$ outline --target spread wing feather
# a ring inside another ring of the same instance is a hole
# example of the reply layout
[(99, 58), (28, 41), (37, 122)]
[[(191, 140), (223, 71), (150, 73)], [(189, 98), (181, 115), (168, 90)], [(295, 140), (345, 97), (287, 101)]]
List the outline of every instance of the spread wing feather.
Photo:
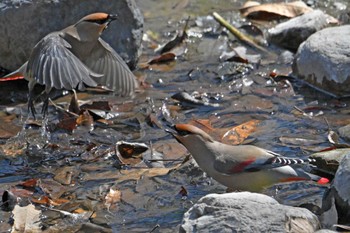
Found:
[(77, 88), (78, 85), (83, 87), (82, 83), (89, 86), (96, 86), (97, 84), (94, 79), (102, 76), (92, 71), (72, 53), (69, 49), (71, 47), (69, 43), (62, 38), (58, 32), (55, 33), (52, 33), (43, 38), (34, 48), (28, 62), (26, 71), (30, 78), (33, 78), (38, 83), (46, 86), (46, 92), (49, 92), (52, 88), (59, 89), (65, 89), (69, 90)]
[(95, 81), (100, 84), (107, 87), (112, 90), (116, 93), (125, 96), (132, 95), (138, 86), (137, 82), (135, 77), (128, 67), (124, 61), (106, 42), (99, 38), (98, 42), (94, 48), (92, 54), (84, 62), (91, 70), (97, 73), (103, 74), (103, 77), (96, 78)]

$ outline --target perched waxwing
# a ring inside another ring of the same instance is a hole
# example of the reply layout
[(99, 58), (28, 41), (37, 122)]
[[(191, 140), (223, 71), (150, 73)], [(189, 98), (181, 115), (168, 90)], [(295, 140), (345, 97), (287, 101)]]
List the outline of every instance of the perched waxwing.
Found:
[[(293, 168), (292, 166), (309, 162), (309, 159), (303, 159), (282, 157), (275, 153), (252, 145), (229, 145), (216, 141), (204, 131), (192, 125), (186, 124), (176, 124), (174, 132), (170, 131), (177, 140), (187, 148), (201, 169), (218, 182), (234, 190), (258, 192), (264, 188), (272, 185), (276, 183), (299, 180), (319, 180), (320, 177), (308, 173), (299, 168)], [(327, 178), (323, 178), (322, 182), (327, 182)]]
[(117, 19), (116, 15), (101, 13), (94, 13), (84, 17), (74, 24), (60, 31), (50, 33), (38, 42), (33, 49), (27, 62), (14, 72), (6, 76), (7, 77), (18, 73), (23, 74), (24, 78), (29, 81), (29, 93), (28, 108), (35, 115), (33, 89), (36, 84), (44, 85), (45, 89), (46, 99), (44, 102), (43, 113), (47, 113), (48, 99), (48, 95), (52, 89), (65, 90), (69, 90), (76, 89), (83, 90), (85, 85), (93, 87), (99, 85), (105, 86), (116, 93), (125, 96), (132, 95), (138, 86), (137, 82), (135, 77), (123, 60), (110, 45), (99, 37), (113, 20)]

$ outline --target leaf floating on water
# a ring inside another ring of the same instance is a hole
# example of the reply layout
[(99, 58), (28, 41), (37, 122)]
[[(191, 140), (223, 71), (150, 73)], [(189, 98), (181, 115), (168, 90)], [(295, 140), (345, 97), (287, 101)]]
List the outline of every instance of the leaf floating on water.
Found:
[(91, 129), (93, 128), (94, 122), (93, 118), (90, 114), (88, 110), (86, 110), (82, 112), (76, 120), (77, 125), (81, 126), (85, 126)]
[(188, 192), (186, 188), (182, 186), (181, 187), (181, 191), (180, 189), (179, 194), (183, 197), (187, 197), (188, 196)]
[(234, 127), (226, 132), (222, 137), (221, 141), (224, 143), (229, 144), (242, 144), (246, 138), (247, 138), (254, 132), (255, 132), (257, 127), (260, 122), (259, 120), (253, 120), (249, 121)]
[(53, 179), (61, 184), (65, 185), (69, 185), (72, 184), (72, 178), (73, 174), (76, 169), (77, 168), (73, 167), (65, 166), (66, 167), (59, 168), (55, 171), (55, 175)]
[(72, 131), (75, 130), (77, 126), (77, 120), (78, 116), (74, 115), (71, 114), (67, 112), (63, 112), (62, 116), (60, 120), (57, 124), (56, 126), (60, 129), (66, 130), (70, 132), (74, 132)]
[(185, 25), (182, 31), (176, 35), (173, 39), (164, 45), (162, 47), (161, 45), (159, 50), (161, 54), (168, 52), (169, 52), (182, 44), (187, 37), (188, 36), (186, 31), (188, 27), (188, 23), (190, 18), (189, 17), (186, 21)]
[(247, 55), (247, 50), (245, 47), (241, 46), (237, 47), (232, 49), (234, 50), (230, 52), (226, 52), (224, 51), (220, 56), (220, 60), (225, 61), (230, 61), (243, 63), (247, 64), (249, 63), (253, 64), (257, 64), (260, 63), (261, 57), (261, 55), (257, 54), (258, 55), (248, 54)]
[(18, 185), (20, 185), (27, 188), (32, 188), (36, 187), (38, 179), (33, 179), (35, 178), (31, 179), (30, 179), (23, 182)]
[(119, 141), (118, 143), (117, 141), (117, 147), (118, 151), (123, 157), (127, 158), (135, 156), (138, 156), (149, 149), (147, 145), (144, 143), (132, 143), (123, 141)]
[(244, 4), (242, 8), (240, 8), (240, 13), (241, 11), (242, 16), (255, 19), (262, 20), (272, 20), (282, 18), (292, 18), (303, 14), (314, 10), (309, 7), (302, 1), (298, 1), (286, 3), (285, 2), (277, 3), (270, 3), (262, 4), (255, 2), (249, 1)]
[(0, 139), (7, 139), (12, 137), (16, 135), (23, 128), (19, 126), (18, 126), (13, 123), (13, 121), (16, 117), (17, 116), (13, 114), (11, 115), (7, 115), (6, 113), (2, 113), (0, 116)]
[(21, 207), (18, 205), (16, 205), (13, 211), (12, 210), (14, 222), (11, 233), (12, 232), (42, 232), (40, 225), (41, 225), (41, 221), (40, 216), (41, 216), (41, 212), (40, 210), (36, 210), (34, 205), (33, 204), (29, 204), (28, 206)]
[(122, 195), (121, 191), (118, 190), (114, 190), (111, 188), (105, 198), (105, 206), (106, 206), (108, 211), (109, 211), (111, 206), (115, 205), (121, 201), (121, 197)]

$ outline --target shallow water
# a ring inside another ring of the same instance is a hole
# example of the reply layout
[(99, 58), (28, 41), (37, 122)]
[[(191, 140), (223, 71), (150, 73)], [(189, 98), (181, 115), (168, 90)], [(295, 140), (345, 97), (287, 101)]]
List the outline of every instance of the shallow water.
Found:
[[(232, 127), (253, 120), (259, 120), (258, 126), (249, 136), (249, 141), (258, 146), (289, 156), (299, 156), (328, 147), (327, 135), (329, 128), (324, 119), (327, 118), (331, 127), (335, 129), (348, 123), (349, 101), (332, 99), (294, 80), (287, 82), (274, 82), (268, 75), (275, 69), (282, 74), (288, 74), (291, 69), (290, 64), (281, 63), (273, 56), (263, 54), (260, 66), (233, 62), (220, 62), (219, 57), (223, 51), (228, 51), (229, 44), (235, 47), (241, 44), (225, 31), (209, 16), (215, 10), (235, 24), (242, 25), (248, 22), (239, 16), (238, 8), (243, 1), (172, 1), (136, 0), (145, 16), (145, 31), (148, 35), (155, 34), (154, 43), (163, 43), (170, 40), (175, 34), (176, 30), (181, 30), (189, 15), (189, 37), (186, 42), (187, 52), (178, 57), (175, 62), (155, 66), (148, 70), (140, 70), (136, 73), (145, 77), (147, 83), (154, 87), (146, 87), (142, 93), (138, 93), (133, 101), (109, 95), (80, 94), (78, 99), (108, 101), (112, 108), (108, 122), (95, 122), (93, 130), (88, 126), (81, 126), (73, 132), (57, 129), (58, 112), (50, 106), (49, 122), (45, 132), (38, 126), (29, 124), (21, 133), (9, 141), (3, 140), (3, 149), (16, 144), (20, 157), (4, 156), (0, 163), (0, 190), (11, 190), (21, 197), (21, 203), (28, 203), (33, 196), (36, 198), (50, 194), (53, 201), (59, 198), (70, 201), (62, 205), (50, 205), (54, 208), (71, 212), (79, 208), (85, 211), (92, 211), (96, 214), (88, 220), (92, 223), (112, 229), (116, 232), (165, 232), (177, 231), (183, 215), (199, 198), (209, 193), (224, 193), (226, 188), (209, 178), (190, 162), (168, 172), (157, 170), (157, 174), (141, 173), (148, 166), (143, 162), (127, 166), (121, 165), (115, 155), (114, 147), (117, 141), (141, 142), (150, 145), (168, 160), (162, 163), (169, 169), (177, 165), (186, 156), (186, 151), (162, 129), (149, 123), (149, 117), (153, 116), (160, 122), (164, 119), (165, 109), (170, 111), (169, 119), (177, 123), (184, 123), (194, 119), (209, 119), (215, 128)], [(180, 106), (171, 96), (180, 91), (206, 93), (211, 103), (219, 104), (219, 107)], [(46, 209), (44, 225), (52, 230), (61, 228), (68, 232), (76, 232), (85, 220), (68, 221), (59, 217), (52, 211)], [(291, 192), (297, 187), (291, 184), (290, 189), (280, 189), (278, 195), (273, 191), (268, 193), (284, 203), (294, 205), (300, 204), (300, 192)], [(21, 127), (25, 122), (26, 105), (15, 102), (13, 110), (8, 110), (17, 117), (10, 122)], [(111, 188), (122, 192), (122, 199), (109, 209), (105, 206), (105, 197)], [(20, 192), (23, 188), (22, 182), (31, 178), (40, 180), (41, 185), (31, 189), (32, 195), (26, 197)], [(331, 1), (313, 2), (318, 7), (335, 16), (340, 12)], [(144, 50), (139, 62), (144, 62), (156, 56), (150, 42), (143, 41)], [(8, 222), (11, 212), (0, 211), (0, 230), (5, 231), (11, 228)], [(306, 195), (313, 194), (310, 200), (321, 197), (324, 189), (312, 186)], [(62, 98), (55, 101), (66, 108), (69, 98)], [(278, 55), (284, 51), (272, 46), (268, 50)], [(179, 194), (182, 186), (188, 191), (186, 196)], [(266, 30), (274, 23), (264, 23), (261, 27)], [(259, 54), (256, 50), (248, 48), (248, 53)], [(72, 178), (69, 183), (66, 176), (58, 177), (62, 173)], [(45, 193), (45, 187), (52, 189)], [(15, 152), (12, 146), (8, 151)], [(349, 4), (345, 1), (336, 1), (342, 3)], [(303, 114), (297, 109), (304, 109)], [(1, 109), (5, 111), (5, 104)], [(303, 138), (302, 142), (296, 138)]]

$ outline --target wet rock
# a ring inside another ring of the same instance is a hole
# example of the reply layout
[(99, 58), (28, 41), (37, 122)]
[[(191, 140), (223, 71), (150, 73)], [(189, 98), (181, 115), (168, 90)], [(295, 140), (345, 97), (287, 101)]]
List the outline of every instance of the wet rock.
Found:
[(268, 31), (268, 41), (277, 45), (284, 48), (289, 49), (293, 51), (296, 51), (301, 43), (306, 40), (309, 36), (327, 26), (329, 21), (329, 16), (324, 13), (320, 10), (316, 10), (306, 13), (300, 16), (279, 24), (273, 28)]
[(310, 155), (310, 158), (312, 158), (316, 160), (316, 164), (317, 168), (328, 173), (335, 174), (337, 170), (341, 160), (348, 154), (350, 154), (350, 150), (349, 148), (345, 148), (343, 149), (339, 149), (328, 151), (320, 152)]
[(276, 200), (266, 195), (247, 192), (242, 192), (238, 193), (210, 194), (200, 199), (190, 210), (185, 213), (182, 223), (180, 227), (180, 232), (270, 232), (315, 232), (319, 227), (319, 222), (316, 216), (309, 211), (303, 208), (293, 207), (278, 204)]
[(50, 32), (60, 30), (76, 22), (81, 18), (86, 15), (93, 12), (102, 12), (118, 14), (118, 20), (112, 23), (102, 36), (129, 64), (134, 65), (140, 52), (140, 47), (142, 36), (143, 16), (133, 0), (114, 1), (102, 0), (87, 0), (83, 1), (75, 0), (17, 0), (15, 1), (2, 1), (0, 8), (0, 21), (5, 23), (0, 24), (0, 66), (12, 70), (19, 68), (29, 57), (31, 50), (38, 41)]
[(333, 194), (335, 199), (335, 203), (337, 208), (339, 219), (338, 218), (338, 223), (343, 224), (349, 224), (350, 222), (350, 182), (349, 184), (350, 176), (350, 154), (348, 154), (344, 156), (344, 157), (341, 161), (340, 165), (336, 173), (331, 189), (333, 190)]
[(348, 49), (350, 46), (350, 40), (347, 39), (350, 37), (350, 25), (328, 28), (327, 28), (317, 32), (312, 35), (303, 43), (300, 46), (297, 53), (292, 67), (294, 75), (304, 80), (309, 84), (331, 95), (340, 97), (349, 96), (350, 92), (349, 86), (350, 82), (349, 73), (350, 75), (350, 58), (348, 55)]
[(81, 228), (80, 227), (79, 231), (77, 231), (78, 233), (91, 232), (109, 233), (113, 232), (111, 231), (113, 230), (105, 227), (104, 227), (91, 223), (84, 223)]
[(338, 231), (335, 231), (327, 229), (322, 229), (315, 232), (316, 233), (335, 233)]
[(340, 136), (346, 140), (350, 141), (350, 124), (339, 128), (338, 131)]

